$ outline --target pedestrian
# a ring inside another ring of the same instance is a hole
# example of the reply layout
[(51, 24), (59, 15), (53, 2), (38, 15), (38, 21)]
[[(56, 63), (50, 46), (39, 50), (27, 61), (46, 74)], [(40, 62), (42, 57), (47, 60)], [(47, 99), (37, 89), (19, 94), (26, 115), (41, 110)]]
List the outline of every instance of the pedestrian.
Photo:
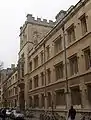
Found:
[(76, 111), (73, 107), (72, 105), (70, 109), (69, 108), (68, 119), (73, 120), (75, 120), (76, 112)]

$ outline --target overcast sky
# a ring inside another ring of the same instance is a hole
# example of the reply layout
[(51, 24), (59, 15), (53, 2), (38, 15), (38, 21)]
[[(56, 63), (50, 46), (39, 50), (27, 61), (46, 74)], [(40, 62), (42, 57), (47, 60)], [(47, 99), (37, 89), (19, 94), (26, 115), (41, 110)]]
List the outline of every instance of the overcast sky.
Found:
[(4, 63), (4, 67), (10, 67), (11, 64), (14, 63), (16, 64), (18, 59), (19, 45), (19, 29), (22, 24), (23, 24), (26, 19), (26, 15), (29, 13), (34, 15), (33, 16), (37, 18), (38, 17), (45, 18), (49, 20), (55, 20), (55, 17), (58, 12), (63, 9), (63, 10), (67, 10), (70, 6), (70, 5), (74, 5), (80, 0), (1, 0), (0, 3), (0, 61), (3, 61)]

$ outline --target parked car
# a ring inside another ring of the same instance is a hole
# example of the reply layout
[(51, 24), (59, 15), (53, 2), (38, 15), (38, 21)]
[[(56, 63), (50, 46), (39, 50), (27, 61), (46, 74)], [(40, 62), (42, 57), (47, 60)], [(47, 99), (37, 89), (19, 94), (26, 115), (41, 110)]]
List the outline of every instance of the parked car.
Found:
[(18, 120), (24, 120), (24, 114), (19, 111), (16, 110), (12, 110), (10, 117), (11, 119)]
[(6, 116), (9, 117), (10, 117), (12, 111), (10, 109), (6, 109)]
[(0, 117), (3, 117), (3, 113), (2, 112), (3, 108), (0, 108)]

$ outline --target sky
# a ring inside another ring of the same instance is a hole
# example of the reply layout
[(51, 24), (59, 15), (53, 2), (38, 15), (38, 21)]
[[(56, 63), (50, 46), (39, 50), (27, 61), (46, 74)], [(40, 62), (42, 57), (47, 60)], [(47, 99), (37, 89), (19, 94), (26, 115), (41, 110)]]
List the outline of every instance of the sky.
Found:
[(39, 17), (43, 19), (44, 18), (50, 20), (54, 20), (55, 22), (55, 17), (60, 10), (67, 10), (71, 5), (75, 5), (79, 0), (0, 0), (0, 61), (3, 61), (4, 63), (4, 68), (10, 67), (12, 63), (13, 64), (17, 64), (18, 59), (19, 45), (19, 38), (20, 26), (22, 26), (26, 19), (26, 15), (29, 14), (34, 14), (32, 15), (36, 18)]

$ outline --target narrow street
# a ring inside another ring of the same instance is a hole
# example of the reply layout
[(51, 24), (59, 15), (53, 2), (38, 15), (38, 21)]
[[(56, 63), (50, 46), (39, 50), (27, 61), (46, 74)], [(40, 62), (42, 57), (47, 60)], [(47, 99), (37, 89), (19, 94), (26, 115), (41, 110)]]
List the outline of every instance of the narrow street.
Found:
[[(39, 120), (39, 119), (35, 117), (33, 118), (25, 118), (25, 120)], [(14, 119), (7, 118), (4, 120), (12, 120)], [(0, 120), (3, 120), (1, 117)]]

